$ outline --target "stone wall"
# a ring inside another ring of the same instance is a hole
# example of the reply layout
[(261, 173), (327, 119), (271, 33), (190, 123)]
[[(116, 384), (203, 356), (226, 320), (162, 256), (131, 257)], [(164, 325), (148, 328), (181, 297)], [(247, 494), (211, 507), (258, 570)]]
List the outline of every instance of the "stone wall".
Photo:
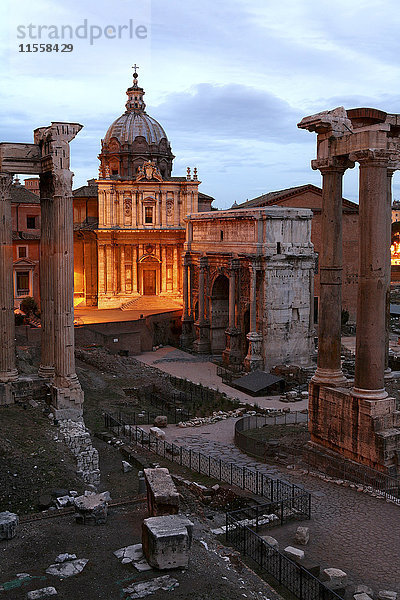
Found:
[(77, 462), (77, 475), (81, 477), (85, 483), (98, 486), (100, 482), (99, 457), (97, 449), (93, 447), (89, 431), (85, 427), (83, 420), (79, 421), (73, 421), (68, 419), (60, 422), (60, 433), (63, 439), (74, 455)]

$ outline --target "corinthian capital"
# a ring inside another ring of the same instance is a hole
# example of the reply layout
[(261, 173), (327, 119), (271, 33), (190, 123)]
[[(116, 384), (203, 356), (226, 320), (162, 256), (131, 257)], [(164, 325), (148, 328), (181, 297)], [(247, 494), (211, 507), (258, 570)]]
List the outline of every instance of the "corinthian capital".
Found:
[(350, 159), (360, 163), (360, 165), (381, 166), (388, 166), (391, 160), (392, 153), (386, 149), (365, 149), (354, 152), (350, 154)]
[(57, 170), (53, 173), (54, 191), (54, 196), (72, 197), (72, 182), (73, 174), (70, 170), (66, 169)]
[(313, 170), (320, 170), (321, 173), (324, 174), (324, 172), (339, 172), (344, 173), (348, 169), (354, 168), (354, 161), (349, 159), (349, 155), (343, 155), (341, 156), (331, 156), (326, 158), (313, 160), (311, 163)]

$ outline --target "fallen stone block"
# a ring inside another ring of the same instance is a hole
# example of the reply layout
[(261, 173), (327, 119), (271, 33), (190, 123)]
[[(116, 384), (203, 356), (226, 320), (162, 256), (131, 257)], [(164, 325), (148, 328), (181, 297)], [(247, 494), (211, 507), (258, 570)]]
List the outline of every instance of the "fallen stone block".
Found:
[(98, 494), (92, 494), (88, 496), (84, 495), (75, 498), (74, 501), (76, 513), (76, 522), (83, 524), (93, 524), (97, 525), (106, 523), (108, 507), (108, 502)]
[(343, 571), (339, 569), (333, 568), (328, 568), (323, 570), (323, 580), (327, 582), (327, 586), (332, 590), (340, 589), (346, 587), (347, 583), (347, 574)]
[(142, 544), (135, 544), (116, 550), (113, 554), (120, 560), (122, 564), (133, 564), (135, 568), (139, 571), (144, 571), (151, 570), (151, 566), (147, 562), (144, 556), (143, 551)]
[(12, 539), (16, 534), (19, 523), (19, 519), (17, 514), (7, 511), (0, 513), (0, 539)]
[(294, 540), (296, 544), (307, 545), (309, 540), (309, 529), (310, 528), (301, 526), (297, 528)]
[(397, 600), (397, 593), (396, 591), (384, 590), (380, 590), (382, 591), (378, 591), (378, 600)]
[(156, 427), (163, 428), (167, 427), (167, 421), (168, 423), (167, 416), (163, 415), (159, 415), (161, 416), (157, 416), (154, 420), (154, 426)]
[(283, 551), (286, 556), (292, 560), (297, 563), (303, 561), (305, 556), (304, 551), (294, 547), (290, 546), (288, 546)]
[(164, 431), (157, 427), (151, 427), (149, 431), (151, 432), (149, 433), (155, 436), (155, 437), (164, 441), (166, 436)]
[(145, 597), (149, 595), (154, 593), (159, 590), (170, 591), (174, 589), (179, 586), (179, 582), (175, 579), (167, 575), (165, 576), (159, 577), (149, 581), (133, 584), (123, 590), (127, 594), (129, 594), (129, 599), (134, 600)]
[(55, 560), (56, 563), (64, 563), (64, 562), (73, 560), (77, 559), (77, 558), (76, 554), (63, 553), (63, 554), (58, 555)]
[(159, 516), (179, 513), (179, 495), (168, 469), (164, 468), (158, 468), (156, 469), (144, 469), (144, 474), (146, 482), (148, 509), (150, 516)]
[(131, 471), (133, 467), (132, 466), (129, 462), (125, 461), (122, 461), (122, 467), (123, 473), (127, 473)]
[(372, 596), (369, 595), (365, 593), (358, 593), (357, 595), (355, 592), (353, 596), (354, 600), (372, 600)]
[(277, 550), (279, 550), (279, 544), (277, 540), (274, 537), (267, 535), (261, 537), (264, 539), (267, 544)]
[(360, 584), (356, 586), (354, 592), (354, 596), (357, 595), (362, 594), (366, 594), (372, 598), (373, 598), (374, 593), (371, 587), (363, 584)]
[(27, 599), (30, 600), (39, 600), (39, 599), (57, 595), (57, 590), (53, 587), (45, 587), (47, 588), (42, 588), (37, 590), (33, 590), (27, 593)]
[(180, 515), (168, 515), (160, 517), (152, 517), (144, 520), (142, 528), (142, 535), (143, 553), (148, 563), (153, 567), (162, 570), (188, 566), (192, 539), (193, 523), (186, 518)]
[(88, 559), (83, 558), (76, 560), (53, 564), (46, 569), (46, 573), (52, 575), (58, 576), (62, 579), (79, 574), (85, 567), (88, 562)]

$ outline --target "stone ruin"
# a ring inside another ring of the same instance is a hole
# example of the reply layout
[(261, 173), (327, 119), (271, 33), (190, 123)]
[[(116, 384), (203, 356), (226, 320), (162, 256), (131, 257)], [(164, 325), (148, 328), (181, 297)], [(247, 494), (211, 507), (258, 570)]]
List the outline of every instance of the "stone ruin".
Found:
[(13, 403), (14, 399), (14, 385), (18, 380), (15, 355), (15, 331), (14, 316), (11, 199), (10, 190), (14, 174), (20, 173), (40, 175), (41, 228), (40, 271), (41, 319), (41, 362), (39, 373), (49, 384), (56, 419), (76, 418), (82, 415), (83, 393), (75, 371), (73, 311), (73, 221), (72, 182), (73, 174), (70, 170), (70, 151), (69, 144), (83, 127), (77, 123), (54, 122), (48, 127), (40, 127), (34, 131), (34, 143), (0, 143), (0, 337), (2, 342), (0, 346), (0, 405)]
[[(312, 168), (320, 170), (322, 177), (322, 250), (319, 263), (320, 278), (319, 343), (317, 368), (309, 387), (309, 423), (312, 444), (390, 474), (398, 469), (400, 446), (400, 412), (396, 410), (395, 398), (389, 398), (385, 388), (385, 378), (390, 376), (388, 365), (388, 341), (390, 273), (391, 213), (391, 185), (393, 173), (400, 168), (400, 115), (369, 108), (345, 109), (341, 107), (304, 118), (297, 126), (317, 134), (317, 159), (312, 161)], [(359, 242), (360, 251), (357, 306), (356, 351), (355, 382), (345, 379), (341, 367), (342, 218), (342, 180), (346, 169), (353, 167), (356, 161), (360, 165), (359, 191)]]

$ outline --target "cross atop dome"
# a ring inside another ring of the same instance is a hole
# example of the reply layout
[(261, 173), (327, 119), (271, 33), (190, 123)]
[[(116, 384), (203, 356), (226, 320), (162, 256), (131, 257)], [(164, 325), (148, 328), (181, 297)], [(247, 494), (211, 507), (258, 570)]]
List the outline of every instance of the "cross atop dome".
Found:
[(131, 67), (134, 69), (133, 78), (133, 86), (127, 89), (128, 100), (125, 105), (128, 112), (133, 111), (144, 111), (146, 106), (143, 97), (145, 93), (143, 89), (138, 86), (138, 75), (137, 71), (140, 67), (136, 63)]

